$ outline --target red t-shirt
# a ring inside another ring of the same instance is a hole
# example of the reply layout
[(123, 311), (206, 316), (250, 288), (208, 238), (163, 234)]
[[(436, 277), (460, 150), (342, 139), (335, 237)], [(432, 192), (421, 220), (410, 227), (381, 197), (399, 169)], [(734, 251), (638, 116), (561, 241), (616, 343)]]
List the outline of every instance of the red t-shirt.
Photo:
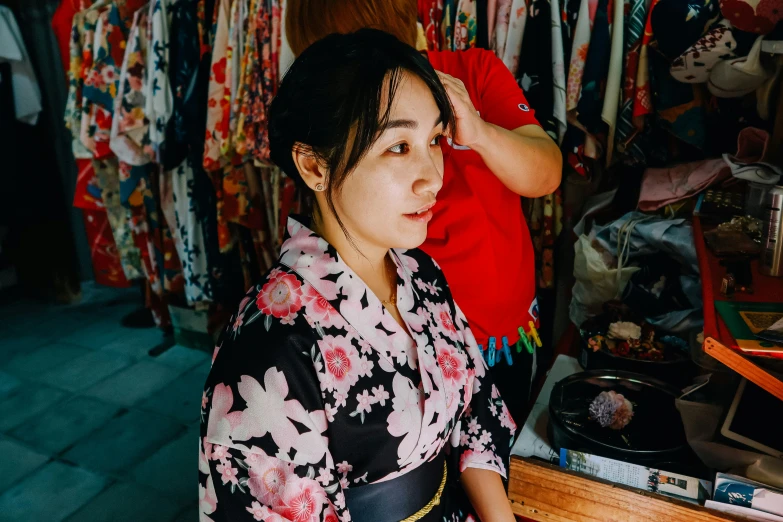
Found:
[[(518, 329), (522, 325), (529, 332), (528, 322), (532, 320), (538, 326), (538, 310), (536, 300), (534, 252), (528, 228), (522, 211), (521, 198), (503, 185), (476, 151), (444, 143), (444, 181), (428, 231), (428, 238), (422, 247), (443, 269), (456, 302), (466, 315), (478, 343), (486, 345), (490, 336), (496, 337), (500, 349), (502, 336), (507, 336), (510, 344), (519, 340)], [(492, 52), (480, 48), (457, 52), (428, 52), (429, 61), (434, 68), (462, 80), (476, 109), (484, 121), (511, 130), (527, 125), (538, 125), (533, 111), (509, 70)], [(526, 174), (524, 165), (520, 165), (520, 175)]]

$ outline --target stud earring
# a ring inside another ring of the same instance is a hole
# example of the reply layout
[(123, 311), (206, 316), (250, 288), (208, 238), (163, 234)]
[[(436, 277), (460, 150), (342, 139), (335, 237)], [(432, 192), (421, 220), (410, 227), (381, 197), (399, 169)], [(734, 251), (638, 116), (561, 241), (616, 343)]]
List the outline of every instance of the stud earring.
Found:
[(324, 185), (320, 183), (319, 183), (315, 186), (315, 190), (319, 192), (325, 191), (324, 190)]

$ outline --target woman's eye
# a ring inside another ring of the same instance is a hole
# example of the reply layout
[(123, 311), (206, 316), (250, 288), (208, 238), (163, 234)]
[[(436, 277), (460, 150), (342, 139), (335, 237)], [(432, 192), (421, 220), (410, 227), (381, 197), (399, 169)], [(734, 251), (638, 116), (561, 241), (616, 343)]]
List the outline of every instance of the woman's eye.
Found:
[(443, 136), (442, 135), (439, 135), (435, 136), (430, 144), (432, 146), (439, 146), (441, 142)]
[(396, 145), (388, 149), (388, 151), (393, 153), (396, 154), (404, 154), (408, 152), (409, 150), (409, 145), (405, 143), (401, 143), (401, 144)]

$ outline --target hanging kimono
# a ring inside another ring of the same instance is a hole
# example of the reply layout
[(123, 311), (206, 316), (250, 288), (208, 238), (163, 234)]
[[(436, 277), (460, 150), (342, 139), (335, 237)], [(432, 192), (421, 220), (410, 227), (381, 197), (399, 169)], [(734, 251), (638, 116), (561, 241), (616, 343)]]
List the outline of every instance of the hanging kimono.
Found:
[(613, 12), (609, 22), (612, 29), (611, 48), (605, 92), (601, 117), (608, 128), (606, 150), (606, 165), (610, 166), (614, 150), (614, 142), (618, 109), (620, 101), (620, 94), (623, 71), (623, 62), (624, 50), (623, 41), (625, 33), (624, 28), (624, 0), (614, 0)]
[(170, 83), (169, 70), (169, 24), (168, 5), (172, 0), (151, 0), (149, 17), (150, 49), (147, 66), (148, 76), (147, 97), (145, 107), (145, 113), (150, 122), (147, 139), (154, 153), (153, 157), (156, 163), (161, 163), (161, 151), (166, 135), (166, 126), (173, 112), (173, 97)]
[(442, 16), (442, 0), (418, 0), (418, 15), (419, 19), (422, 23), (427, 44), (427, 50), (440, 50), (440, 23)]
[(443, 0), (443, 6), (442, 17), (440, 26), (441, 34), (441, 50), (454, 50), (454, 20), (456, 8), (456, 0)]
[[(518, 82), (531, 106), (536, 111), (536, 115), (544, 130), (557, 142), (558, 136), (558, 126), (554, 118), (552, 37), (553, 33), (551, 15), (551, 8), (549, 0), (532, 0), (528, 7), (527, 19), (517, 74)], [(541, 44), (546, 41), (546, 45)]]
[(610, 0), (600, 0), (597, 9), (582, 81), (582, 87), (580, 99), (577, 106), (577, 118), (587, 132), (593, 135), (605, 133), (605, 129), (601, 117), (601, 113), (603, 106), (603, 96), (605, 92), (607, 74), (609, 65), (611, 42), (611, 29), (609, 19), (609, 7)]
[(229, 116), (230, 108), (230, 85), (227, 81), (228, 45), (229, 32), (230, 0), (219, 0), (214, 13), (214, 41), (210, 72), (206, 130), (206, 138), (203, 163), (205, 169), (210, 172), (221, 169), (226, 163), (221, 153), (220, 142), (228, 138), (228, 124), (223, 122)]
[(490, 44), (492, 49), (501, 61), (505, 55), (505, 51), (508, 34), (509, 23), (511, 15), (512, 0), (497, 0), (497, 8), (494, 26), (494, 38), (490, 33)]
[(567, 100), (566, 107), (569, 112), (576, 110), (581, 94), (583, 73), (585, 64), (587, 57), (595, 12), (598, 4), (598, 0), (581, 0), (577, 22), (574, 29), (567, 85)]
[(624, 79), (622, 95), (622, 102), (618, 116), (616, 134), (617, 150), (622, 153), (626, 153), (639, 162), (644, 162), (645, 156), (643, 149), (634, 140), (639, 130), (633, 125), (633, 114), (634, 96), (639, 66), (639, 55), (646, 17), (646, 0), (630, 0), (630, 10), (626, 16), (625, 31), (625, 50)]
[(471, 49), (476, 46), (477, 30), (477, 0), (459, 0), (456, 13), (456, 20), (454, 30), (454, 51)]
[(651, 0), (648, 10), (647, 19), (645, 26), (641, 44), (635, 89), (633, 112), (633, 116), (634, 126), (639, 130), (644, 129), (645, 123), (645, 117), (653, 112), (652, 96), (649, 73), (650, 65), (648, 56), (650, 51), (649, 46), (653, 38), (652, 21), (652, 13), (659, 0)]
[(563, 49), (563, 38), (561, 22), (562, 13), (560, 9), (559, 0), (551, 0), (551, 30), (553, 93), (553, 116), (557, 127), (555, 140), (558, 145), (562, 144), (567, 126), (566, 99), (566, 86), (564, 54)]
[(503, 47), (503, 55), (499, 56), (513, 75), (516, 75), (518, 69), (519, 59), (525, 28), (527, 17), (527, 9), (526, 0), (514, 0), (510, 7), (508, 28), (507, 29), (506, 41)]
[(470, 467), (492, 470), (506, 477), (509, 451), (515, 426), (491, 380), (464, 316), (453, 301), (442, 273), (430, 258), (417, 250), (391, 252), (397, 268), (398, 307), (407, 329), (395, 321), (372, 292), (327, 243), (294, 218), (289, 220), (287, 237), (277, 266), (245, 297), (215, 351), (214, 361), (202, 398), (199, 478), (201, 521), (301, 520), (322, 521), (351, 520), (344, 492), (408, 473), (447, 451), (447, 484), (442, 508), (444, 520), (467, 520), (471, 508), (457, 481), (460, 472)]

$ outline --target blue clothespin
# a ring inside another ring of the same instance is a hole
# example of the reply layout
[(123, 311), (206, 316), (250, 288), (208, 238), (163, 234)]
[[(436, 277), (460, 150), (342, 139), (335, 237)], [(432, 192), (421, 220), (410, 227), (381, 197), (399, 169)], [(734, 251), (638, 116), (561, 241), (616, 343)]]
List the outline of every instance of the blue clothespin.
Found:
[(496, 351), (496, 337), (489, 337), (489, 345), (487, 358), (489, 367), (493, 367), (495, 365)]
[(502, 339), (502, 351), (505, 357), (506, 361), (509, 366), (512, 366), (513, 364), (512, 356), (508, 342), (508, 339), (505, 335)]
[(479, 343), (478, 347), (482, 358), (486, 363), (487, 361), (487, 359), (486, 352), (483, 345)]
[(519, 327), (518, 330), (519, 336), (519, 340), (517, 343), (517, 353), (521, 352), (523, 345), (528, 352), (528, 353), (532, 354), (534, 351), (533, 346), (528, 337), (523, 327)]

